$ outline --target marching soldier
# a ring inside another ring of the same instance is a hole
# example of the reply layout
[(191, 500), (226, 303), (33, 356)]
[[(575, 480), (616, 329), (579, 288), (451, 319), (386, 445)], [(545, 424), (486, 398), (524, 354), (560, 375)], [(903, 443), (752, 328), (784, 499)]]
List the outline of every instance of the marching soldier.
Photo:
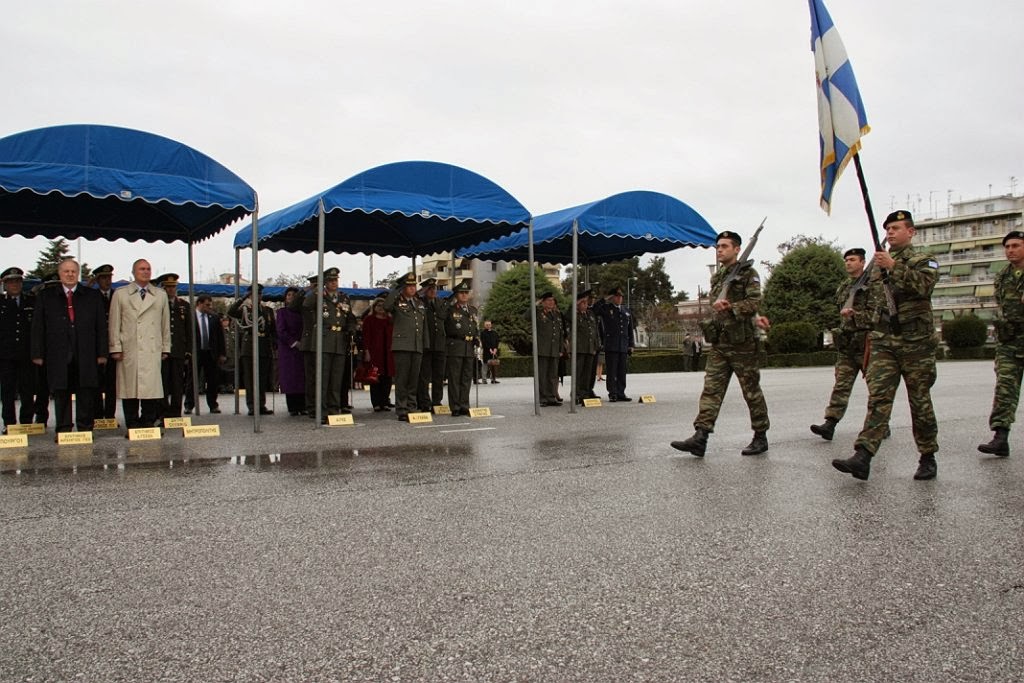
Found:
[[(868, 480), (871, 461), (885, 435), (891, 414), (895, 394), (901, 378), (905, 384), (909, 402), (915, 440), (920, 455), (918, 468), (914, 475), (914, 480), (931, 480), (937, 476), (936, 452), (938, 427), (929, 391), (936, 379), (935, 350), (938, 342), (932, 315), (931, 295), (938, 276), (938, 263), (928, 255), (915, 253), (912, 243), (916, 231), (911, 214), (906, 211), (894, 211), (884, 221), (890, 252), (880, 251), (875, 254), (876, 270), (872, 272), (869, 305), (873, 311), (874, 328), (870, 335), (871, 348), (867, 376), (869, 395), (867, 417), (856, 441), (854, 455), (846, 459), (834, 459), (831, 464), (838, 470), (861, 480)], [(897, 308), (895, 318), (889, 311), (887, 287)], [(888, 272), (887, 281), (883, 283), (883, 272)]]
[[(31, 360), (31, 342), (32, 320), (36, 302), (36, 297), (23, 291), (24, 270), (12, 266), (0, 274), (5, 293), (0, 302), (0, 399), (2, 403), (3, 433), (7, 433), (7, 427), (18, 423), (31, 424), (34, 417), (38, 423), (45, 424), (49, 416), (49, 395), (41, 372)], [(15, 400), (20, 398), (20, 408), (16, 411)]]
[(454, 301), (443, 308), (442, 316), (446, 337), (446, 345), (449, 405), (453, 416), (469, 415), (470, 401), (469, 394), (473, 376), (473, 367), (475, 360), (475, 347), (479, 342), (479, 335), (476, 309), (468, 304), (471, 289), (467, 280), (463, 280), (453, 290)]
[(395, 365), (395, 394), (396, 413), (399, 420), (408, 421), (408, 413), (417, 411), (417, 392), (420, 376), (420, 368), (424, 352), (425, 336), (425, 314), (423, 302), (416, 296), (416, 280), (415, 273), (411, 272), (398, 280), (385, 299), (385, 308), (393, 315), (392, 344), (392, 353)]
[[(276, 344), (276, 326), (274, 312), (261, 301), (258, 315), (254, 315), (252, 299), (252, 287), (249, 291), (230, 306), (227, 312), (228, 316), (237, 320), (241, 331), (239, 355), (242, 366), (243, 382), (246, 389), (246, 403), (251, 417), (257, 408), (261, 415), (270, 415), (274, 412), (266, 406), (266, 392), (270, 384), (270, 379), (273, 349)], [(258, 365), (260, 377), (260, 385), (258, 389), (254, 386), (253, 365), (253, 336), (254, 329), (258, 336)], [(263, 285), (258, 285), (260, 294), (263, 290)]]
[[(357, 321), (352, 311), (348, 297), (339, 290), (339, 268), (330, 268), (324, 271), (322, 280), (324, 288), (323, 307), (319, 314), (323, 319), (322, 387), (321, 402), (323, 413), (321, 422), (326, 424), (328, 415), (350, 412), (342, 403), (342, 387), (345, 367), (349, 362), (350, 342), (355, 332)], [(318, 323), (316, 281), (315, 276), (311, 281), (310, 291), (302, 298), (296, 298), (293, 307), (301, 307), (303, 314), (303, 336), (299, 348), (305, 352), (307, 398), (315, 396), (316, 378), (317, 327)], [(315, 416), (315, 402), (311, 399), (308, 404), (311, 416)]]
[(185, 380), (186, 361), (191, 357), (191, 343), (190, 330), (192, 326), (191, 305), (176, 295), (180, 276), (174, 273), (168, 273), (157, 278), (157, 285), (163, 288), (168, 298), (168, 306), (170, 322), (171, 349), (169, 354), (162, 362), (162, 376), (164, 395), (162, 406), (163, 417), (182, 417), (182, 403)]
[(999, 317), (995, 323), (997, 339), (995, 358), (996, 382), (992, 409), (988, 424), (994, 433), (991, 442), (977, 446), (980, 452), (1003, 457), (1009, 456), (1008, 433), (1014, 421), (1019, 398), (1022, 375), (1024, 371), (1024, 232), (1017, 230), (1007, 233), (1002, 242), (1008, 264), (995, 278), (995, 294), (999, 309)]
[(576, 374), (577, 390), (575, 399), (578, 404), (582, 405), (584, 399), (597, 397), (594, 391), (596, 376), (596, 359), (600, 344), (598, 325), (597, 319), (590, 308), (593, 292), (591, 288), (578, 293), (577, 298)]
[(443, 400), (446, 365), (446, 337), (444, 323), (441, 313), (443, 307), (440, 299), (437, 298), (437, 284), (433, 277), (420, 283), (420, 298), (424, 305), (425, 342), (417, 394), (418, 409), (422, 412), (433, 412), (433, 406), (441, 404)]
[(841, 317), (840, 327), (833, 331), (833, 340), (837, 353), (835, 368), (835, 381), (828, 406), (826, 410), (824, 423), (810, 426), (810, 430), (824, 439), (832, 441), (836, 426), (846, 413), (851, 392), (858, 374), (864, 371), (865, 349), (868, 335), (872, 327), (872, 312), (868, 306), (868, 289), (863, 288), (855, 292), (852, 302), (847, 303), (853, 286), (862, 275), (865, 268), (865, 249), (853, 248), (844, 252), (844, 266), (849, 278), (838, 286), (835, 298)]
[(537, 308), (537, 331), (538, 377), (540, 405), (544, 407), (561, 406), (562, 402), (558, 395), (558, 369), (559, 361), (565, 349), (566, 339), (564, 320), (556, 305), (556, 301), (552, 292), (546, 291), (540, 298)]
[(757, 332), (757, 312), (761, 299), (760, 276), (752, 266), (744, 265), (729, 286), (726, 298), (720, 301), (715, 300), (721, 292), (729, 272), (737, 262), (742, 239), (735, 232), (725, 231), (717, 236), (716, 253), (720, 267), (711, 279), (710, 296), (714, 302), (711, 317), (702, 323), (704, 337), (711, 345), (707, 358), (704, 386), (699, 402), (699, 411), (694, 423), (695, 433), (688, 440), (671, 442), (672, 447), (704, 458), (708, 437), (712, 433), (732, 375), (736, 375), (748, 407), (754, 436), (750, 444), (741, 451), (741, 455), (757, 455), (768, 451), (767, 432), (770, 426), (766, 402), (760, 386), (760, 351)]
[[(110, 419), (116, 417), (117, 397), (116, 387), (117, 383), (117, 364), (109, 360), (106, 364), (100, 368), (100, 387), (96, 405), (96, 417)], [(103, 299), (109, 325), (109, 313), (113, 292), (112, 283), (114, 268), (109, 264), (104, 264), (92, 270), (91, 279), (96, 285)]]

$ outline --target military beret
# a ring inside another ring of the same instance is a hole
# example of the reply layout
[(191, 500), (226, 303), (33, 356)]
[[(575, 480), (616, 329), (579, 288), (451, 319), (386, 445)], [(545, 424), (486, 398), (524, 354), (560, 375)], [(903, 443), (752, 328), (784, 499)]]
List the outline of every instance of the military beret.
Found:
[(843, 253), (843, 257), (844, 259), (852, 255), (861, 257), (863, 259), (866, 255), (866, 250), (862, 248), (852, 248)]
[(734, 245), (738, 247), (742, 244), (742, 238), (736, 233), (732, 231), (723, 231), (718, 234), (716, 239), (716, 243), (724, 239), (728, 239), (732, 241)]
[(17, 267), (9, 267), (0, 274), (0, 280), (6, 281), (12, 279), (24, 279), (24, 271)]
[(396, 282), (396, 286), (406, 286), (410, 285), (415, 286), (417, 283), (417, 279), (414, 272), (410, 272), (400, 277)]
[(434, 287), (438, 286), (435, 278), (428, 278), (420, 283), (420, 287), (425, 288)]
[(588, 288), (588, 289), (578, 292), (577, 297), (577, 302), (583, 299), (588, 298), (593, 295), (593, 288)]
[(607, 290), (607, 294), (611, 296), (622, 296), (624, 295), (621, 287), (613, 287)]
[(894, 222), (903, 221), (907, 221), (912, 226), (914, 225), (913, 218), (909, 211), (901, 210), (897, 210), (888, 215), (883, 222), (883, 228)]
[(113, 266), (109, 264), (105, 264), (91, 270), (92, 276), (108, 275), (112, 275), (114, 271)]
[(470, 292), (471, 288), (468, 280), (462, 280), (454, 287), (453, 292), (457, 293), (460, 292)]
[(1024, 231), (1015, 230), (1008, 233), (1002, 240), (1002, 245), (1005, 246), (1008, 240), (1015, 239), (1024, 240)]
[(177, 286), (179, 282), (179, 278), (178, 274), (172, 273), (166, 273), (155, 279), (158, 286)]
[(323, 275), (324, 279), (338, 278), (340, 274), (340, 269), (336, 267), (332, 267), (324, 271)]

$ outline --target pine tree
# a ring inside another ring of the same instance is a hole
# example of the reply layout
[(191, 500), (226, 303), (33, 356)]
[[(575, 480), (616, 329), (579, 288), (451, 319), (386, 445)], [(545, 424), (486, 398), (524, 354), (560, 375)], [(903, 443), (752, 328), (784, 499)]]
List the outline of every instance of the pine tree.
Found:
[[(40, 251), (40, 255), (35, 267), (27, 273), (26, 278), (44, 281), (56, 279), (58, 266), (64, 259), (70, 257), (70, 247), (67, 241), (62, 238), (49, 241), (47, 247)], [(90, 269), (86, 263), (80, 264), (81, 272), (80, 277), (84, 280), (89, 277)]]

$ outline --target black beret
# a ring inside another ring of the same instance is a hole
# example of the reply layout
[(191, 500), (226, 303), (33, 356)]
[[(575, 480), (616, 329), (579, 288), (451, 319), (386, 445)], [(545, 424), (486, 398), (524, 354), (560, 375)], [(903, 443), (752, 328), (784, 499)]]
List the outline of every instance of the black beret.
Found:
[(1024, 231), (1015, 230), (1008, 233), (1002, 240), (1002, 245), (1006, 246), (1007, 241), (1014, 239), (1024, 240)]
[(742, 238), (736, 233), (732, 231), (724, 231), (719, 233), (716, 239), (716, 243), (723, 239), (728, 239), (732, 241), (736, 247), (742, 245)]
[(907, 221), (912, 227), (914, 224), (912, 215), (909, 211), (901, 210), (897, 210), (888, 215), (883, 222), (883, 228), (894, 222), (903, 221)]
[(862, 248), (851, 248), (846, 251), (843, 255), (844, 259), (852, 255), (857, 256), (864, 259), (866, 255), (866, 250)]

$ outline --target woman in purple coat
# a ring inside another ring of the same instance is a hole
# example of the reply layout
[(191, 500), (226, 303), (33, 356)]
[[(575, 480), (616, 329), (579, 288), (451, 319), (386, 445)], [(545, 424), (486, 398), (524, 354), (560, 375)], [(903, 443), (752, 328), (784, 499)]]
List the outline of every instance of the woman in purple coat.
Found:
[(295, 287), (288, 287), (285, 294), (285, 305), (278, 309), (276, 316), (278, 352), (278, 370), (280, 389), (286, 396), (287, 407), (291, 416), (298, 416), (305, 413), (305, 382), (303, 353), (299, 349), (303, 326), (301, 312), (289, 309), (289, 305), (297, 297), (299, 290)]

